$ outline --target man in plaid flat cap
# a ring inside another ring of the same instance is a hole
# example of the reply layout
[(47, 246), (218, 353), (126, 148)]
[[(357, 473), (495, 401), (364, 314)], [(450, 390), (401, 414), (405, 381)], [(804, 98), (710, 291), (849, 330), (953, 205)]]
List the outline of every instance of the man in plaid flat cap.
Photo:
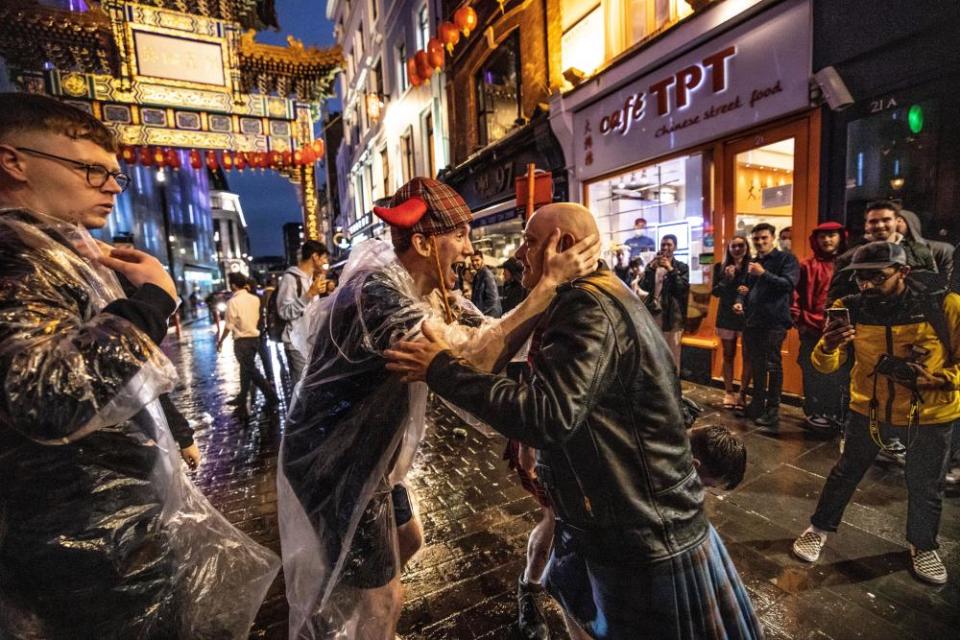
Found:
[(422, 334), (442, 334), (477, 366), (491, 371), (504, 365), (525, 340), (535, 319), (547, 306), (560, 282), (595, 269), (600, 247), (595, 236), (559, 253), (557, 232), (545, 255), (546, 272), (543, 282), (508, 317), (487, 320), (466, 300), (450, 293), (457, 279), (452, 264), (474, 254), (469, 237), (471, 211), (456, 191), (436, 180), (416, 177), (396, 191), (390, 207), (373, 209), (390, 227), (392, 245), (374, 238), (354, 246), (337, 290), (311, 310), (307, 337), (298, 348), (312, 355), (293, 402), (281, 447), (278, 488), (282, 548), (292, 637), (339, 637), (392, 640), (401, 604), (399, 571), (421, 545), (420, 527), (402, 483), (423, 433), (427, 390), (424, 384), (408, 384), (386, 370), (383, 352), (398, 341)]

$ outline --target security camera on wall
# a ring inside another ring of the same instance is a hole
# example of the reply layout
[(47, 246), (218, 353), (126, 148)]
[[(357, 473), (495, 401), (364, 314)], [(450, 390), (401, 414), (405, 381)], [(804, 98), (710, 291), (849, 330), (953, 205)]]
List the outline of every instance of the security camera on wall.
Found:
[(828, 66), (814, 73), (814, 78), (821, 91), (824, 98), (831, 109), (835, 111), (840, 111), (846, 109), (854, 104), (854, 99), (837, 70), (832, 66)]

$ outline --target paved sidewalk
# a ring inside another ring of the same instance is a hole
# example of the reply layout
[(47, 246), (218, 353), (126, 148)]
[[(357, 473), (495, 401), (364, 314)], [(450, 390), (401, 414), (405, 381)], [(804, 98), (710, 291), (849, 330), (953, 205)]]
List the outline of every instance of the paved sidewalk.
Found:
[[(797, 410), (788, 407), (780, 437), (767, 437), (719, 408), (721, 394), (714, 389), (685, 384), (686, 392), (709, 409), (697, 424), (723, 422), (742, 435), (749, 451), (748, 475), (736, 492), (708, 495), (708, 513), (728, 547), (772, 639), (857, 638), (902, 640), (956, 637), (960, 613), (960, 497), (945, 500), (941, 531), (942, 554), (951, 573), (949, 585), (937, 588), (918, 584), (910, 575), (904, 538), (906, 507), (903, 471), (895, 465), (874, 465), (847, 511), (840, 534), (832, 536), (819, 564), (807, 566), (792, 558), (789, 545), (806, 524), (827, 474), (838, 454), (837, 442), (812, 439), (799, 426)], [(505, 441), (498, 435), (463, 424), (445, 409), (431, 409), (432, 424), (409, 479), (424, 524), (425, 546), (404, 573), (406, 600), (399, 631), (408, 640), (506, 639), (515, 637), (515, 585), (523, 566), (527, 534), (536, 522), (537, 506), (514, 481), (500, 457)], [(276, 512), (275, 469), (282, 420), (257, 411), (244, 426), (223, 405), (238, 389), (238, 370), (229, 344), (219, 356), (214, 349), (213, 327), (201, 322), (186, 328), (179, 345), (172, 334), (166, 348), (181, 372), (181, 383), (173, 398), (198, 429), (197, 440), (206, 458), (194, 481), (231, 521), (264, 545), (280, 551)], [(286, 609), (281, 578), (274, 585), (258, 617), (251, 638), (286, 639)], [(554, 638), (566, 638), (557, 611), (549, 611)]]

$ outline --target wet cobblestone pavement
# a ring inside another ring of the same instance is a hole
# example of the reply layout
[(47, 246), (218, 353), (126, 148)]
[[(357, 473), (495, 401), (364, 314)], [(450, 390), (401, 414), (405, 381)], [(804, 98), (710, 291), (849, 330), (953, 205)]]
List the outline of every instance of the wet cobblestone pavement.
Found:
[[(940, 536), (942, 555), (951, 575), (948, 585), (933, 588), (916, 582), (909, 574), (905, 532), (906, 500), (902, 468), (878, 463), (869, 471), (847, 512), (840, 533), (831, 537), (818, 565), (802, 565), (789, 554), (793, 539), (806, 526), (824, 480), (838, 454), (838, 441), (815, 439), (799, 428), (797, 409), (787, 408), (779, 438), (764, 435), (719, 409), (720, 393), (715, 389), (685, 384), (685, 391), (708, 409), (697, 424), (725, 423), (743, 436), (750, 456), (746, 479), (733, 493), (710, 493), (707, 508), (750, 592), (770, 639), (922, 639), (955, 637), (960, 620), (960, 496), (946, 498)], [(537, 506), (512, 479), (500, 457), (504, 442), (499, 435), (465, 425), (444, 410), (434, 409), (432, 426), (408, 480), (418, 499), (426, 543), (404, 573), (405, 603), (399, 633), (409, 640), (513, 639), (514, 630), (516, 580), (523, 567), (527, 534), (536, 522)], [(257, 408), (244, 425), (223, 404), (239, 390), (238, 370), (229, 344), (217, 355), (212, 326), (202, 323), (186, 328), (179, 344), (171, 333), (165, 348), (180, 370), (181, 382), (173, 398), (194, 426), (205, 460), (193, 479), (225, 516), (257, 541), (279, 552), (275, 475), (281, 420)], [(257, 618), (251, 638), (286, 639), (286, 612), (281, 576), (273, 586)], [(566, 637), (557, 610), (548, 611), (554, 639)]]

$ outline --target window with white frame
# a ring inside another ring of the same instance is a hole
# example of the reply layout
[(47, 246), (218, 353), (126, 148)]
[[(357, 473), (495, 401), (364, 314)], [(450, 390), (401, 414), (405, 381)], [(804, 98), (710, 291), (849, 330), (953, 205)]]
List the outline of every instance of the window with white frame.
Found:
[(409, 88), (409, 78), (407, 72), (406, 49), (406, 45), (401, 37), (401, 42), (397, 45), (396, 50), (397, 53), (396, 58), (398, 66), (397, 72), (398, 84), (398, 96), (403, 94)]
[(428, 42), (430, 38), (430, 30), (428, 6), (425, 1), (417, 12), (417, 43), (418, 49), (426, 51)]
[(402, 178), (404, 184), (415, 176), (414, 149), (414, 144), (412, 127), (408, 127), (405, 133), (401, 136), (400, 142)]

